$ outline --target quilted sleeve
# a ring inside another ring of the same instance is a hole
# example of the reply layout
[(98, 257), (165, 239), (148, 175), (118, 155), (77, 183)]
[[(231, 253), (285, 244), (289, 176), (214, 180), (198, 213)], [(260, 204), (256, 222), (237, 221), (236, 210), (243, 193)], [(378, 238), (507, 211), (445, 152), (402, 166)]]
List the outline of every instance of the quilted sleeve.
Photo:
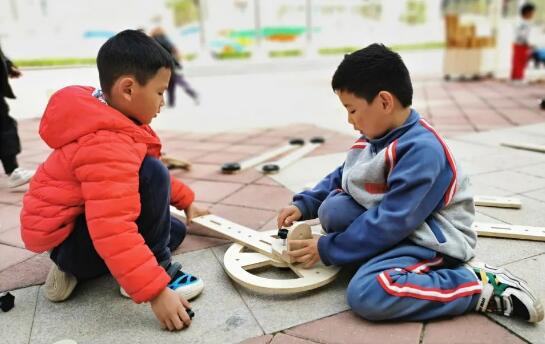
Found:
[(185, 184), (175, 178), (176, 177), (171, 176), (171, 204), (175, 206), (178, 210), (183, 210), (190, 206), (194, 200), (195, 196), (193, 191)]

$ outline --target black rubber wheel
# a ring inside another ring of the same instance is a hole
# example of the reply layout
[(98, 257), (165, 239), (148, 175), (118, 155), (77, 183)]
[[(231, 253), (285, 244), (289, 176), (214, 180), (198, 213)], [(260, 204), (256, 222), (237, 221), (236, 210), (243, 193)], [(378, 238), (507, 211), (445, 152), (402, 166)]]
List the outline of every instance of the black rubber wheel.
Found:
[(325, 142), (325, 139), (322, 137), (314, 137), (310, 139), (310, 142), (316, 144), (320, 143), (321, 144)]
[(232, 173), (237, 171), (240, 170), (240, 164), (235, 162), (236, 163), (225, 163), (222, 167), (222, 172), (227, 173)]
[(271, 173), (280, 171), (279, 170), (279, 166), (275, 164), (267, 164), (262, 167), (262, 171), (266, 173)]
[(278, 232), (277, 236), (281, 239), (286, 239), (288, 234), (288, 230), (283, 228), (281, 229), (279, 229)]
[(305, 143), (303, 139), (299, 138), (292, 138), (294, 139), (290, 139), (289, 142), (290, 145), (304, 145), (304, 143)]

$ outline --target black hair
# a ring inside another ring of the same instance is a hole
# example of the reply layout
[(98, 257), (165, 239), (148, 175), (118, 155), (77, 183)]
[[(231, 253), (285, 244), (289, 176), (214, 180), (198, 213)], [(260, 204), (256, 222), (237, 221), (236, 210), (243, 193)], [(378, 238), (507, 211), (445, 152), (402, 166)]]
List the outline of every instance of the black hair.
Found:
[(527, 2), (521, 6), (520, 13), (520, 15), (524, 17), (525, 16), (530, 13), (535, 11), (536, 8), (534, 4), (530, 2)]
[(137, 30), (125, 30), (108, 39), (99, 50), (97, 57), (97, 64), (102, 91), (109, 94), (114, 83), (121, 75), (133, 75), (140, 85), (145, 85), (157, 72), (162, 67), (173, 70), (173, 57), (153, 39), (144, 33)]
[(332, 79), (332, 87), (334, 91), (346, 91), (352, 93), (368, 102), (372, 102), (380, 91), (387, 91), (391, 93), (399, 100), (403, 107), (409, 107), (412, 103), (413, 90), (409, 73), (399, 54), (394, 52), (383, 45), (375, 43), (345, 56), (335, 72)]

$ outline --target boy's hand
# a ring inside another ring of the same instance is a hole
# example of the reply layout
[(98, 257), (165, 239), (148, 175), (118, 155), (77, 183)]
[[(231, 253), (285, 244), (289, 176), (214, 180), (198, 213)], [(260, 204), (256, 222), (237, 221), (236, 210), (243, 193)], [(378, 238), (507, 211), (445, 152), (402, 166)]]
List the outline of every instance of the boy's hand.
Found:
[(318, 241), (320, 236), (315, 235), (312, 239), (298, 240), (290, 240), (289, 244), (291, 249), (287, 252), (289, 256), (293, 257), (296, 263), (297, 262), (303, 263), (303, 268), (310, 268), (314, 266), (320, 259), (318, 248)]
[(191, 224), (194, 218), (210, 214), (210, 211), (207, 209), (203, 209), (199, 208), (192, 204), (188, 207), (189, 208), (184, 209), (185, 215), (186, 213), (186, 224), (189, 225)]
[(185, 309), (188, 308), (192, 308), (189, 302), (169, 288), (165, 288), (162, 292), (151, 301), (151, 307), (155, 315), (160, 322), (163, 329), (168, 329), (169, 331), (180, 330), (190, 325), (191, 323), (191, 319)]
[(300, 210), (295, 206), (291, 205), (284, 208), (280, 211), (278, 216), (277, 219), (277, 225), (279, 229), (283, 227), (288, 227), (292, 225), (294, 221), (295, 221), (299, 220), (302, 216), (302, 214)]

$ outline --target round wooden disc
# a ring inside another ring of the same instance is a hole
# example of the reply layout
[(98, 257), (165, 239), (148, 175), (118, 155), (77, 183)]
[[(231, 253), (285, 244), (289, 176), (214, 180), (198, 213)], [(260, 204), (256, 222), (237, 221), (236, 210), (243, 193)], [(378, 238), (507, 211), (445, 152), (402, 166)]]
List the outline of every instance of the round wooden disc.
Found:
[[(257, 252), (250, 252), (242, 245), (235, 243), (230, 246), (226, 252), (224, 258), (224, 265), (229, 276), (239, 284), (251, 290), (262, 293), (269, 294), (290, 294), (297, 293), (314, 289), (333, 281), (341, 268), (334, 266), (325, 266), (320, 262), (310, 269), (305, 269), (299, 264), (289, 264), (282, 261)], [(262, 277), (252, 274), (250, 270), (269, 266), (280, 268), (289, 268), (299, 277), (291, 279), (275, 279)], [(267, 232), (271, 237), (277, 234), (276, 230)]]

